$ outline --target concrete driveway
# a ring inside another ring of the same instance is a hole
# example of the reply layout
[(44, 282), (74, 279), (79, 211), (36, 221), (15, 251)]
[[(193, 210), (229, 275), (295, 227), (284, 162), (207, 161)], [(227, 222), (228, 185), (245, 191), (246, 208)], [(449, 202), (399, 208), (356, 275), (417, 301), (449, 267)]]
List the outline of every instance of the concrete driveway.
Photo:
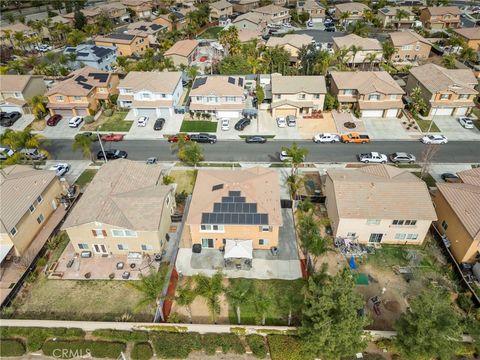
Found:
[(414, 133), (410, 133), (405, 130), (401, 123), (401, 120), (397, 118), (367, 118), (363, 117), (362, 119), (365, 126), (367, 132), (371, 139), (378, 140), (409, 140), (418, 139), (422, 136), (420, 132)]
[(16, 131), (20, 131), (25, 129), (34, 119), (34, 115), (30, 114), (25, 114), (15, 122), (12, 126), (8, 127), (0, 127), (0, 134), (4, 133), (6, 129), (10, 129)]
[(480, 132), (477, 128), (471, 129), (466, 129), (461, 126), (456, 117), (446, 116), (435, 116), (434, 121), (440, 130), (442, 134), (446, 136), (450, 140), (469, 140), (473, 141), (476, 140), (480, 140)]
[(156, 132), (153, 128), (156, 118), (150, 117), (146, 126), (142, 127), (137, 126), (137, 121), (139, 117), (135, 117), (132, 111), (127, 115), (126, 119), (134, 121), (127, 135), (127, 139), (159, 139), (164, 137), (164, 135), (169, 135), (176, 134), (180, 132), (180, 128), (183, 120), (184, 114), (175, 114), (171, 117), (165, 117), (166, 122), (162, 130)]
[(71, 128), (67, 125), (71, 117), (63, 117), (56, 126), (46, 126), (44, 130), (38, 133), (48, 138), (53, 139), (73, 139), (78, 132), (79, 132), (81, 127), (83, 126), (84, 122), (83, 122), (76, 128)]
[(258, 115), (259, 127), (257, 134), (262, 135), (275, 135), (275, 140), (282, 139), (294, 140), (297, 139), (302, 139), (298, 127), (298, 122), (296, 127), (290, 127), (280, 128), (277, 126), (276, 119), (271, 116), (267, 111), (260, 111)]
[(243, 131), (239, 131), (234, 128), (235, 124), (241, 119), (238, 118), (229, 118), (229, 130), (221, 130), (221, 119), (218, 119), (218, 123), (216, 135), (217, 135), (218, 139), (239, 139), (240, 136), (257, 135), (270, 135), (265, 133), (259, 132), (259, 123), (258, 119), (251, 119), (250, 125), (246, 126)]
[(64, 177), (69, 184), (73, 184), (88, 166), (90, 165), (91, 161), (89, 160), (71, 160), (67, 161), (57, 160), (47, 160), (45, 164), (44, 169), (48, 170), (52, 166), (58, 163), (67, 163), (71, 166), (70, 170)]

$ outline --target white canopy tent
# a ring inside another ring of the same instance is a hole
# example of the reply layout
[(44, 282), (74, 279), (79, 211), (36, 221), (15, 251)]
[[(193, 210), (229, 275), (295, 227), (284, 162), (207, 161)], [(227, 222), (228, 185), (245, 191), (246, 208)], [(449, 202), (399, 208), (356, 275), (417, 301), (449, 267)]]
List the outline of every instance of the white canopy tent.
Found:
[(243, 258), (252, 259), (253, 247), (252, 240), (226, 240), (224, 258)]

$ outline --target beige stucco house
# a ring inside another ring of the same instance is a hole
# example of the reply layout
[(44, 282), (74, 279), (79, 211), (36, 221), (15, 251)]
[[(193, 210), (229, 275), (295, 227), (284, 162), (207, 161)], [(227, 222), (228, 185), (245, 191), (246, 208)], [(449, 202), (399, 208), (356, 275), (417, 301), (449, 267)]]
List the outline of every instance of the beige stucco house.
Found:
[(339, 37), (333, 37), (333, 49), (336, 50), (344, 49), (345, 50), (350, 50), (353, 46), (357, 47), (358, 51), (356, 53), (352, 51), (348, 51), (346, 58), (349, 64), (362, 64), (366, 62), (370, 64), (370, 61), (366, 59), (372, 54), (375, 54), (375, 59), (371, 62), (375, 63), (382, 60), (382, 46), (380, 42), (376, 39), (370, 38), (364, 38), (359, 36), (355, 34), (350, 34), (345, 36)]
[(79, 253), (86, 251), (90, 252), (94, 256), (107, 256), (111, 254), (128, 254), (137, 255), (161, 253), (168, 239), (168, 234), (171, 223), (171, 217), (175, 210), (175, 185), (162, 185), (162, 167), (123, 159), (108, 162), (101, 167), (81, 198), (74, 207), (62, 227), (67, 233), (74, 250)]
[(309, 115), (314, 111), (323, 109), (326, 92), (325, 76), (283, 76), (279, 74), (273, 74), (271, 80), (272, 101), (271, 106), (273, 118), (291, 115), (296, 116)]
[(198, 53), (198, 46), (199, 44), (197, 40), (187, 39), (178, 41), (170, 48), (164, 53), (164, 56), (171, 59), (175, 66), (185, 65), (189, 66), (196, 60)]
[(458, 175), (463, 183), (437, 183), (437, 190), (432, 197), (438, 218), (436, 226), (439, 231), (446, 236), (450, 244), (450, 250), (459, 263), (467, 262), (474, 263), (480, 259), (480, 168), (478, 168), (459, 172)]
[(42, 95), (46, 92), (46, 88), (43, 76), (35, 75), (0, 75), (0, 110), (6, 112), (17, 111), (23, 114), (31, 112), (27, 102), (29, 100), (35, 96)]
[(461, 13), (460, 9), (456, 6), (437, 6), (435, 7), (427, 7), (422, 9), (420, 15), (420, 20), (425, 28), (439, 30), (437, 29), (457, 28), (461, 27), (461, 23), (460, 18)]
[(480, 28), (478, 27), (474, 27), (472, 28), (463, 28), (455, 29), (454, 32), (461, 38), (466, 42), (467, 46), (468, 46), (477, 51), (477, 52), (480, 51)]
[(316, 22), (323, 22), (325, 15), (325, 7), (317, 0), (299, 0), (296, 4), (296, 9), (299, 14), (304, 12), (310, 14), (310, 20), (315, 23)]
[(274, 24), (279, 25), (289, 23), (291, 18), (289, 11), (287, 8), (276, 5), (271, 4), (263, 7), (253, 9), (251, 12), (262, 15), (267, 23), (268, 24)]
[(228, 17), (232, 15), (233, 11), (233, 5), (227, 1), (225, 0), (220, 0), (209, 4), (210, 8), (210, 19), (213, 20), (217, 20), (221, 17)]
[(469, 114), (475, 105), (474, 99), (478, 92), (475, 88), (478, 84), (478, 80), (475, 76), (473, 71), (469, 69), (447, 69), (434, 64), (427, 64), (411, 68), (407, 83), (406, 90), (409, 95), (417, 86), (421, 89), (422, 96), (429, 110), (428, 116), (459, 116)]
[(363, 15), (365, 10), (371, 10), (368, 6), (362, 3), (356, 2), (349, 2), (345, 3), (335, 4), (335, 19), (341, 19), (342, 13), (348, 13), (349, 16), (344, 20), (345, 23), (349, 23), (354, 21), (363, 20)]
[(326, 197), (326, 205), (332, 228), (334, 237), (350, 238), (364, 244), (371, 243), (418, 245), (422, 244), (432, 222), (437, 219), (426, 184), (408, 170), (402, 169), (387, 165), (369, 165), (355, 169), (333, 169), (327, 171), (324, 189), (324, 193)]
[(403, 108), (402, 96), (405, 92), (396, 82), (388, 72), (382, 71), (371, 71), (339, 72), (331, 72), (331, 79), (330, 90), (332, 94), (336, 96), (341, 106), (357, 109), (362, 117), (393, 118), (398, 116)]
[(251, 243), (253, 249), (263, 249), (267, 250), (278, 245), (279, 228), (283, 225), (280, 202), (280, 185), (277, 172), (264, 168), (256, 167), (243, 170), (199, 170), (188, 214), (185, 225), (190, 237), (189, 245), (200, 244), (204, 248), (213, 248), (218, 249), (224, 246), (227, 240), (246, 241)]
[[(392, 7), (388, 6), (382, 8), (378, 10), (377, 17), (381, 22), (383, 27), (394, 27), (398, 29), (404, 28), (411, 28), (415, 21), (415, 14), (409, 10), (404, 8), (398, 7)], [(399, 13), (399, 9), (403, 11), (403, 13)], [(406, 16), (404, 17), (400, 14), (405, 14)]]
[(310, 45), (314, 40), (312, 36), (305, 34), (287, 34), (286, 36), (280, 37), (273, 36), (269, 38), (266, 44), (267, 47), (280, 47), (287, 51), (290, 55), (290, 59), (291, 63), (297, 63), (299, 53), (302, 47)]
[(413, 61), (421, 59), (428, 59), (432, 45), (432, 43), (417, 33), (413, 31), (401, 31), (397, 32), (390, 33), (390, 37), (396, 51), (392, 58), (393, 61)]
[(248, 12), (255, 8), (259, 7), (259, 0), (232, 0), (231, 2), (233, 6), (233, 11), (236, 12), (243, 14)]

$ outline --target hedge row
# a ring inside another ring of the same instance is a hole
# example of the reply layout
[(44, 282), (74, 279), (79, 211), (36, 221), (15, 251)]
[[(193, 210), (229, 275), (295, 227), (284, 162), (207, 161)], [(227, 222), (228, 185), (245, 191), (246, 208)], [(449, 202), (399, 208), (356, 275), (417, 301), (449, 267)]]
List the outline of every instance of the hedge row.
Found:
[(165, 332), (161, 333), (151, 333), (151, 338), (157, 356), (163, 358), (186, 358), (193, 351), (202, 349), (202, 342), (200, 334), (196, 333), (172, 333)]
[(25, 346), (23, 342), (17, 339), (0, 339), (0, 357), (17, 356), (21, 356), (25, 354), (26, 350)]
[(225, 354), (229, 352), (232, 352), (236, 354), (245, 354), (245, 349), (238, 336), (234, 334), (213, 333), (215, 334), (206, 334), (202, 336), (202, 341), (203, 347), (207, 355), (214, 355), (217, 349), (221, 348), (223, 353)]
[(255, 335), (250, 335), (246, 336), (246, 341), (249, 347), (255, 357), (260, 358), (262, 359), (266, 357), (267, 353), (266, 345), (265, 343), (265, 339), (263, 336), (254, 334)]
[(268, 335), (267, 338), (270, 354), (272, 360), (309, 360), (302, 352), (302, 348), (300, 340), (298, 337), (285, 335)]
[(153, 351), (149, 343), (145, 342), (140, 342), (142, 343), (135, 343), (133, 348), (131, 352), (131, 356), (132, 360), (148, 360), (152, 358), (153, 356)]
[(74, 328), (50, 328), (28, 327), (0, 327), (0, 338), (15, 338), (19, 337), (26, 340), (26, 347), (28, 352), (32, 352), (40, 350), (45, 341), (50, 338), (73, 339), (84, 339), (85, 333), (82, 329)]
[(110, 358), (115, 359), (119, 357), (120, 353), (125, 351), (127, 344), (120, 342), (94, 341), (90, 340), (72, 341), (65, 341), (61, 340), (59, 341), (47, 340), (42, 348), (43, 353), (48, 356), (53, 356), (57, 358), (69, 359), (75, 357), (81, 357), (90, 354), (94, 357), (99, 358)]
[(130, 341), (135, 342), (144, 342), (148, 341), (148, 332), (135, 330), (133, 331), (121, 330), (103, 329), (98, 330), (93, 330), (92, 335), (100, 339), (117, 341), (126, 342)]

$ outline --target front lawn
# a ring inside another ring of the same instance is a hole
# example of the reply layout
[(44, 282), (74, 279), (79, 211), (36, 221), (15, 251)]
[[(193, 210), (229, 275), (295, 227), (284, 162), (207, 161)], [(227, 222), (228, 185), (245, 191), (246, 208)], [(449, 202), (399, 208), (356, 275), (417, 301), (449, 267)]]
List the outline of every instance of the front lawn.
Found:
[(417, 118), (415, 120), (419, 127), (422, 132), (427, 132), (431, 123), (430, 133), (431, 132), (440, 132), (440, 130), (433, 120), (433, 123), (431, 124), (432, 120), (425, 120)]
[(116, 111), (112, 116), (108, 117), (103, 114), (94, 122), (90, 124), (85, 124), (82, 128), (83, 131), (96, 131), (96, 130), (104, 132), (128, 132), (133, 124), (133, 121), (126, 121), (124, 120), (128, 112), (124, 111)]
[(216, 132), (217, 128), (217, 122), (213, 121), (192, 121), (184, 120), (181, 125), (180, 132)]
[(223, 27), (219, 26), (215, 26), (217, 27), (212, 27), (207, 29), (202, 33), (198, 36), (205, 39), (218, 39), (219, 34)]
[(172, 170), (169, 175), (173, 177), (174, 181), (177, 185), (176, 193), (178, 194), (184, 192), (188, 194), (192, 194), (196, 178), (196, 172), (193, 170)]
[(90, 183), (93, 179), (98, 170), (94, 169), (87, 169), (82, 172), (82, 173), (78, 178), (76, 181), (76, 185), (77, 185), (81, 188), (82, 188)]

